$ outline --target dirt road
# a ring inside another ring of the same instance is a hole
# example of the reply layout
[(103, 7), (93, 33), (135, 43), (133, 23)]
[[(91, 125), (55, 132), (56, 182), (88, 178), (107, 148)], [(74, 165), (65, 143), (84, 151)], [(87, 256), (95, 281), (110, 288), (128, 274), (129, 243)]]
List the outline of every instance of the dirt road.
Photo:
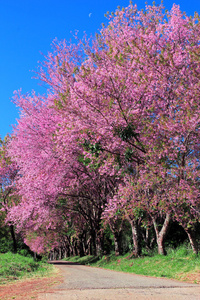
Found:
[(40, 295), (38, 299), (42, 300), (46, 299), (51, 300), (63, 300), (68, 299), (73, 300), (78, 299), (85, 300), (83, 299), (94, 300), (116, 300), (121, 299), (126, 300), (130, 299), (147, 300), (189, 300), (197, 299), (200, 300), (200, 285), (190, 284), (172, 280), (142, 276), (107, 270), (85, 266), (79, 265), (74, 263), (59, 261), (55, 262), (55, 264), (61, 271), (64, 277), (63, 283), (55, 287), (47, 293)]

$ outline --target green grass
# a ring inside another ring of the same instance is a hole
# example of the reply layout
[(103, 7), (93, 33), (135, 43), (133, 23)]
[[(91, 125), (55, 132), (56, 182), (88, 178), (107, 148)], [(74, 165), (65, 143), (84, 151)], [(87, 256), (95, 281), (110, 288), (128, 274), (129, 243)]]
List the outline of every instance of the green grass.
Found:
[(66, 260), (92, 266), (104, 268), (113, 270), (133, 273), (137, 274), (144, 275), (159, 277), (163, 277), (175, 279), (180, 279), (184, 280), (188, 279), (190, 274), (197, 274), (199, 279), (192, 280), (197, 282), (200, 278), (200, 256), (195, 256), (190, 249), (183, 246), (176, 250), (168, 250), (168, 255), (166, 256), (157, 255), (149, 256), (148, 255), (138, 258), (134, 258), (130, 256), (130, 253), (123, 256), (119, 256), (117, 257), (113, 254), (105, 256), (101, 258), (97, 258), (92, 256), (79, 257), (77, 256), (65, 259)]
[(32, 276), (39, 277), (48, 276), (53, 270), (53, 266), (43, 262), (33, 261), (35, 260), (31, 257), (25, 257), (19, 254), (14, 254), (9, 252), (4, 254), (0, 254), (0, 284), (4, 284), (13, 281), (20, 279), (34, 277)]

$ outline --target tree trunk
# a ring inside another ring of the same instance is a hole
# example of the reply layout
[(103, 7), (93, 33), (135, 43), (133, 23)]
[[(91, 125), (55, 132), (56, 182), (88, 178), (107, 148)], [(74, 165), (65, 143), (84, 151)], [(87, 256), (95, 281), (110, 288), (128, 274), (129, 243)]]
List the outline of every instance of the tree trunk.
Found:
[(60, 246), (58, 250), (59, 252), (59, 254), (58, 259), (61, 260), (62, 258), (62, 251)]
[(91, 254), (95, 256), (97, 256), (97, 249), (96, 238), (96, 234), (95, 230), (91, 230), (91, 231), (90, 235), (91, 233), (91, 238), (92, 252)]
[(157, 238), (158, 253), (158, 254), (162, 255), (166, 255), (167, 254), (165, 249), (164, 242), (164, 237), (165, 236), (161, 235)]
[(152, 250), (152, 246), (155, 240), (155, 239), (154, 235), (153, 237), (151, 237), (150, 232), (150, 228), (146, 228), (144, 233), (143, 231), (142, 234), (142, 238), (145, 243), (145, 244), (147, 251)]
[(198, 253), (198, 243), (197, 243), (194, 230), (193, 230), (189, 228), (190, 229), (185, 229), (186, 232), (188, 236), (193, 252), (197, 255)]
[(92, 238), (90, 238), (88, 244), (88, 255), (92, 255), (93, 253), (92, 242)]
[(118, 233), (114, 232), (113, 231), (114, 239), (114, 243), (115, 251), (115, 255), (118, 256), (121, 254), (121, 250), (119, 237)]
[(102, 241), (100, 238), (97, 238), (96, 241), (96, 255), (101, 257), (103, 252)]
[(63, 254), (63, 258), (67, 258), (67, 250), (65, 245), (64, 247)]
[(131, 223), (132, 234), (134, 250), (133, 251), (133, 255), (137, 257), (141, 255), (141, 247), (139, 233), (139, 228), (138, 221), (136, 220), (130, 220), (129, 218), (130, 225)]
[(115, 220), (110, 220), (109, 225), (114, 237), (114, 243), (115, 251), (115, 255), (117, 256), (122, 254), (122, 247), (121, 243), (122, 233), (122, 226), (123, 222), (122, 220), (119, 227), (119, 223), (118, 225)]
[(156, 222), (156, 218), (154, 217), (152, 217), (154, 227), (156, 234), (156, 238), (158, 249), (158, 254), (165, 255), (166, 255), (166, 252), (164, 243), (165, 237), (167, 233), (168, 228), (169, 228), (170, 219), (170, 215), (171, 214), (167, 213), (161, 230), (159, 232), (158, 225)]
[(13, 250), (15, 254), (17, 251), (17, 244), (14, 230), (14, 226), (12, 225), (10, 225), (10, 231), (13, 242)]
[(78, 244), (79, 252), (80, 257), (83, 257), (84, 255), (84, 251), (83, 240), (81, 240), (83, 239), (79, 240), (79, 246)]
[(73, 237), (71, 243), (72, 252), (72, 256), (76, 256), (79, 254), (77, 252), (76, 241)]

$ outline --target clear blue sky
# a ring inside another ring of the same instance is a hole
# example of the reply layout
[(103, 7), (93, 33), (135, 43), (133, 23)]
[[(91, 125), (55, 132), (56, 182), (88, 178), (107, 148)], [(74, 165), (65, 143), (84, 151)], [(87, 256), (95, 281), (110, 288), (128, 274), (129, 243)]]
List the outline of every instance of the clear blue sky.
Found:
[[(12, 124), (16, 124), (16, 120), (18, 117), (18, 112), (11, 100), (14, 90), (22, 89), (22, 94), (34, 90), (38, 93), (44, 93), (45, 91), (36, 79), (31, 78), (35, 75), (31, 71), (36, 71), (39, 61), (43, 60), (41, 53), (46, 54), (51, 50), (51, 44), (54, 38), (70, 40), (75, 30), (79, 30), (79, 36), (82, 37), (84, 31), (89, 36), (97, 32), (101, 27), (101, 23), (107, 23), (104, 14), (108, 11), (115, 11), (118, 5), (125, 7), (129, 5), (129, 0), (47, 0), (0, 0), (0, 39), (1, 44), (0, 51), (0, 105), (1, 109), (0, 126), (0, 136), (4, 137), (7, 133), (12, 131)], [(171, 8), (173, 3), (180, 4), (181, 10), (186, 12), (189, 15), (193, 15), (195, 10), (200, 13), (200, 0), (164, 0), (164, 5), (167, 9)], [(145, 7), (146, 0), (136, 0), (132, 3), (136, 3), (140, 9)], [(147, 2), (151, 4), (152, 0)], [(155, 2), (160, 4), (160, 1)]]

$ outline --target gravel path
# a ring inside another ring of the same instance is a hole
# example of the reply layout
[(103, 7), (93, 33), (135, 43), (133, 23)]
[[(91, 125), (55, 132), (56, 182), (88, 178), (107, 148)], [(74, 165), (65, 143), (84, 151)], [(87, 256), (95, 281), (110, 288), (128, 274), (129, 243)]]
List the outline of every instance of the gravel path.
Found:
[(53, 300), (60, 299), (68, 299), (72, 300), (76, 299), (101, 300), (136, 299), (141, 300), (146, 299), (151, 300), (174, 300), (178, 299), (182, 300), (191, 300), (196, 299), (200, 300), (200, 285), (190, 284), (172, 280), (142, 276), (133, 274), (130, 274), (85, 266), (73, 263), (60, 261), (61, 262), (56, 261), (55, 264), (62, 272), (64, 279), (63, 283), (57, 286), (52, 290), (45, 294), (41, 294), (38, 299), (42, 300), (43, 299)]

